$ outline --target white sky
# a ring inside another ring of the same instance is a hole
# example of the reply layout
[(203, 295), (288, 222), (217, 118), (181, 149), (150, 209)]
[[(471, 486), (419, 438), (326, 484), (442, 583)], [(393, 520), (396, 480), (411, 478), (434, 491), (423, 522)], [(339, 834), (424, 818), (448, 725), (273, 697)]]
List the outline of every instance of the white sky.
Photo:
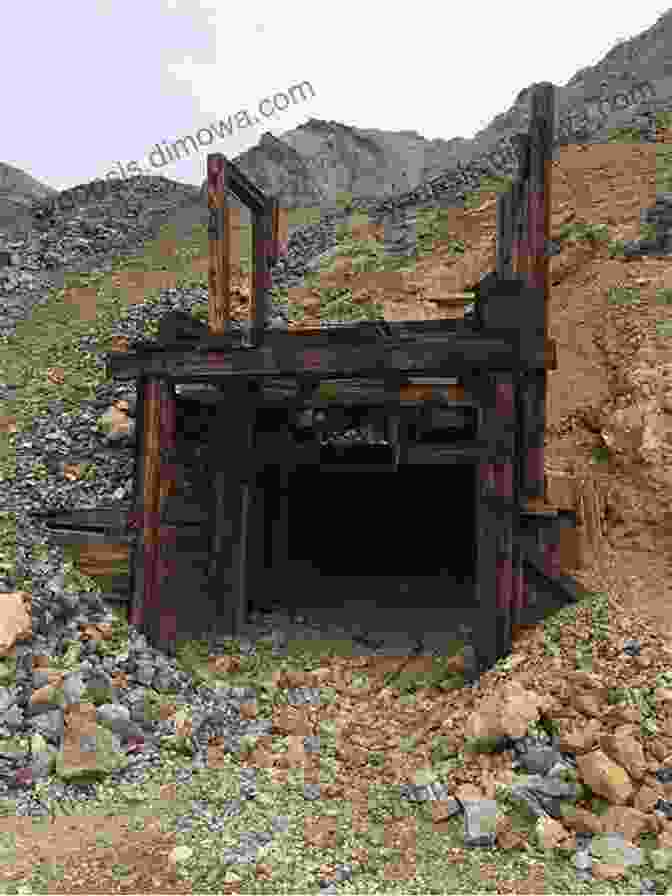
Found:
[[(665, 6), (645, 0), (630, 4), (565, 0), (561, 5), (524, 2), (501, 4), (435, 2), (399, 7), (380, 0), (340, 0), (332, 5), (297, 0), (272, 4), (264, 0), (233, 4), (228, 0), (68, 0), (52, 3), (41, 0), (4, 5), (0, 76), (3, 86), (3, 137), (0, 158), (59, 191), (118, 170), (135, 160), (144, 172), (201, 185), (209, 150), (233, 157), (257, 143), (265, 129), (279, 135), (312, 117), (364, 128), (416, 131), (428, 138), (471, 137), (512, 104), (518, 92), (536, 81), (551, 81), (561, 87), (582, 67), (594, 65), (617, 43), (651, 27), (665, 11)], [(182, 154), (182, 160), (153, 168), (147, 156), (156, 149), (246, 109), (261, 119), (259, 125), (240, 128), (234, 122), (232, 135)], [(264, 120), (257, 111), (259, 102), (302, 82), (311, 82), (288, 109)]]

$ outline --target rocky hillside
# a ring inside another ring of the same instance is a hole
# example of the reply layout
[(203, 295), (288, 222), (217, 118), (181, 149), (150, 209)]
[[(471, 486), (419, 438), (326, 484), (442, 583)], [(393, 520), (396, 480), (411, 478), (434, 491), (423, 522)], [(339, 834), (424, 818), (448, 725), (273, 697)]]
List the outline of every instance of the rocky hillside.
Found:
[(41, 183), (23, 171), (15, 167), (4, 163), (0, 163), (0, 230), (7, 228), (14, 230), (24, 229), (30, 226), (30, 218), (29, 211), (33, 202), (45, 199), (59, 192)]

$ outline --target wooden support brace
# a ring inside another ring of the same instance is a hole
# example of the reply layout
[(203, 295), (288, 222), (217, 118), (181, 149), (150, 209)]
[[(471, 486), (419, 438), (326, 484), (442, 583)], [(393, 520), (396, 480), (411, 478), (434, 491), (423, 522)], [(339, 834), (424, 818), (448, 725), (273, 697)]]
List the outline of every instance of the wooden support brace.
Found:
[(226, 199), (227, 179), (227, 161), (222, 155), (212, 156), (208, 156), (208, 204), (210, 211), (209, 236), (209, 283), (208, 324), (212, 333), (221, 335), (228, 332), (230, 319), (230, 286), (231, 266), (230, 249), (231, 227), (231, 210)]
[(254, 215), (252, 225), (252, 234), (254, 262), (251, 291), (251, 334), (252, 344), (256, 347), (260, 346), (263, 340), (264, 327), (268, 316), (271, 282), (269, 263), (274, 252), (273, 229), (273, 219), (276, 214), (277, 200), (273, 199), (267, 203), (267, 208), (264, 214)]
[(210, 436), (214, 474), (211, 551), (209, 573), (209, 587), (218, 627), (222, 627), (222, 634), (238, 635), (247, 622), (247, 546), (251, 483), (247, 468), (253, 447), (255, 409), (246, 379), (228, 382), (226, 388), (228, 400), (218, 405), (216, 418)]
[(134, 580), (129, 622), (139, 626), (157, 646), (170, 651), (174, 646), (176, 620), (161, 606), (161, 586), (163, 578), (171, 570), (166, 566), (170, 552), (164, 542), (174, 534), (172, 527), (162, 527), (161, 522), (162, 501), (173, 491), (175, 472), (173, 452), (175, 447), (175, 419), (174, 392), (172, 384), (158, 377), (149, 377), (141, 382), (139, 392), (139, 412), (141, 416), (141, 451), (136, 455), (138, 488), (132, 522), (142, 531), (133, 552)]
[(288, 236), (288, 220), (287, 209), (280, 205), (277, 196), (273, 201), (272, 248), (269, 255), (273, 263), (277, 263), (280, 257), (284, 256), (287, 252)]

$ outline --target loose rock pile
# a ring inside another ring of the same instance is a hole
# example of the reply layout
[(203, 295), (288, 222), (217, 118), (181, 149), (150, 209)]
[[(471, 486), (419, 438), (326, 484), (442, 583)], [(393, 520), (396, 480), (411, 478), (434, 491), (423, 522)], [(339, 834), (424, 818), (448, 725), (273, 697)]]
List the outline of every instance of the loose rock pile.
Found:
[[(672, 867), (672, 689), (656, 684), (672, 649), (654, 636), (645, 644), (628, 639), (597, 660), (598, 671), (557, 674), (538, 686), (538, 647), (530, 644), (513, 658), (530, 668), (514, 678), (492, 669), (475, 686), (439, 698), (415, 733), (418, 746), (437, 736), (445, 755), (463, 753), (465, 760), (433, 784), (415, 786), (399, 774), (399, 797), (415, 802), (430, 801), (436, 825), (458, 814), (464, 818), (463, 841), (465, 849), (520, 850), (528, 842), (494, 800), (500, 785), (536, 819), (535, 833), (540, 845), (571, 854), (579, 879), (619, 879), (630, 867), (650, 868), (637, 840), (644, 831), (656, 836), (656, 845), (649, 857), (656, 873)], [(57, 582), (52, 582), (52, 601), (31, 601), (22, 593), (0, 595), (7, 612), (0, 616), (0, 656), (16, 660), (16, 685), (0, 688), (0, 736), (31, 734), (31, 751), (0, 753), (0, 793), (16, 801), (18, 815), (47, 815), (45, 799), (94, 800), (95, 789), (76, 780), (83, 767), (118, 783), (141, 783), (160, 761), (160, 741), (184, 737), (194, 751), (193, 767), (180, 772), (179, 784), (224, 754), (237, 751), (242, 734), (268, 735), (275, 724), (243, 713), (241, 705), (255, 700), (254, 688), (196, 689), (170, 658), (153, 649), (131, 627), (129, 641), (103, 656), (96, 648), (111, 638), (110, 618), (97, 598), (62, 594)], [(644, 736), (642, 707), (606, 699), (614, 677), (638, 687), (651, 684), (657, 732)], [(328, 684), (347, 697), (352, 689), (340, 678), (295, 674), (287, 685), (289, 705), (319, 704), (319, 683)], [(378, 728), (367, 729), (358, 716), (372, 710), (362, 698), (350, 716), (360, 750), (379, 736)], [(146, 710), (149, 692), (177, 691), (173, 707), (153, 721)], [(181, 820), (189, 828), (200, 814), (213, 832), (225, 829), (227, 815), (214, 815), (206, 806)], [(362, 650), (373, 678), (385, 671), (381, 663), (399, 662), (373, 650)], [(271, 637), (275, 653), (282, 653), (287, 639), (269, 618), (258, 631)], [(257, 794), (252, 767), (241, 769), (241, 796), (251, 801)], [(228, 853), (232, 862), (256, 853), (247, 842)], [(320, 799), (323, 787), (313, 783), (304, 786), (305, 800)], [(33, 788), (56, 769), (57, 777), (41, 797)], [(304, 736), (305, 754), (319, 753), (319, 738)], [(52, 665), (67, 653), (74, 658), (78, 660), (69, 671)], [(639, 893), (663, 892), (645, 876), (640, 879)], [(559, 734), (529, 729), (551, 720), (558, 724)], [(606, 813), (595, 814), (589, 792), (607, 803)], [(452, 671), (465, 671), (463, 654), (450, 663)], [(254, 842), (270, 842), (270, 833), (253, 832)], [(87, 694), (106, 694), (105, 701), (94, 706)], [(254, 655), (254, 642), (244, 643), (241, 653)], [(423, 665), (429, 658), (418, 654), (408, 661)], [(490, 748), (470, 746), (466, 742), (490, 743)], [(237, 814), (241, 805), (231, 804), (230, 811)]]

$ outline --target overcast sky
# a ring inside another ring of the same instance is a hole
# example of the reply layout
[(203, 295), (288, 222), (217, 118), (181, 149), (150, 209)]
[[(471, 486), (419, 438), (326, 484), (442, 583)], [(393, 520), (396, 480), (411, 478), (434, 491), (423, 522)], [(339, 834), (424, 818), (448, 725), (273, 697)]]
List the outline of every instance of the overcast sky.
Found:
[[(558, 5), (527, 2), (501, 4), (428, 2), (399, 7), (376, 0), (340, 0), (332, 6), (300, 0), (272, 4), (264, 0), (233, 4), (224, 0), (62, 0), (55, 4), (41, 0), (4, 5), (0, 75), (4, 86), (1, 160), (60, 190), (117, 172), (128, 177), (133, 160), (145, 174), (161, 174), (179, 182), (202, 183), (208, 150), (220, 152), (231, 158), (257, 143), (265, 129), (279, 136), (313, 117), (364, 128), (416, 131), (428, 138), (471, 137), (511, 105), (520, 90), (539, 80), (562, 86), (582, 67), (594, 65), (617, 43), (651, 27), (667, 8), (647, 0), (627, 4), (570, 0)], [(198, 132), (201, 145), (173, 162), (156, 149)], [(235, 118), (244, 108), (260, 122), (251, 126)], [(208, 131), (213, 126), (222, 133), (207, 147)], [(219, 126), (231, 116), (231, 136)], [(276, 93), (278, 107), (268, 119), (258, 112), (271, 112)]]

